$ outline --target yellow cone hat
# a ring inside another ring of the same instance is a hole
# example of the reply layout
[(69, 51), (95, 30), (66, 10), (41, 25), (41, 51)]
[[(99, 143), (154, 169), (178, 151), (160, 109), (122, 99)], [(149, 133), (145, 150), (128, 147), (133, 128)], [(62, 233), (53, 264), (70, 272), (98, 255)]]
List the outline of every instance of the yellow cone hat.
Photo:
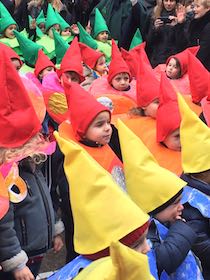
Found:
[(134, 204), (127, 194), (122, 191), (114, 182), (110, 174), (104, 169), (79, 145), (72, 141), (68, 141), (61, 137), (56, 131), (54, 134), (61, 150), (65, 157), (64, 164), (64, 168), (70, 187), (70, 196), (74, 222), (74, 245), (76, 252), (83, 255), (94, 254), (110, 246), (111, 241), (115, 241), (119, 240), (131, 232), (145, 224), (149, 218), (139, 207)]
[(111, 257), (103, 258), (94, 262), (84, 269), (75, 279), (76, 280), (126, 280), (150, 280), (154, 279), (150, 273), (147, 256), (137, 252), (124, 245), (119, 242), (112, 242), (110, 248), (110, 253)]
[(120, 139), (120, 143), (123, 157), (124, 167), (126, 182), (127, 191), (136, 204), (144, 211), (148, 213), (153, 211), (167, 202), (177, 194), (187, 183), (168, 170), (160, 167), (154, 157), (143, 143), (123, 122), (119, 120), (118, 123), (118, 130)]
[(199, 118), (188, 106), (184, 100), (181, 95), (178, 95), (178, 100), (181, 117), (182, 119), (180, 129), (180, 136), (182, 151), (181, 149), (182, 161), (182, 167), (185, 173), (196, 173), (208, 170), (210, 169), (210, 153), (208, 152), (210, 149), (210, 128), (206, 124), (202, 122)]

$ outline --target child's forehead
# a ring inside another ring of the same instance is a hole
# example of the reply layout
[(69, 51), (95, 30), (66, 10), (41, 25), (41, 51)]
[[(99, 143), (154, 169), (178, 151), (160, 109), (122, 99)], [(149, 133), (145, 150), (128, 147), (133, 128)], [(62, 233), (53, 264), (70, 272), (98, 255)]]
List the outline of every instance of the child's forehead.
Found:
[(122, 73), (118, 73), (114, 78), (118, 78), (121, 77), (119, 78), (129, 77), (129, 74), (125, 72), (120, 72)]

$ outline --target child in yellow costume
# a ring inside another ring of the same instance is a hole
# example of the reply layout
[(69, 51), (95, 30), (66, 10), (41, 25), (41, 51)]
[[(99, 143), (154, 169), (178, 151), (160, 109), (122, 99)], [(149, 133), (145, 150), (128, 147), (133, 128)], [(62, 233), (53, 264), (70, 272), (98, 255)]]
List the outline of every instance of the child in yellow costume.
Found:
[[(197, 279), (203, 279), (196, 262), (190, 250), (196, 240), (197, 236), (193, 230), (182, 218), (183, 207), (180, 201), (184, 187), (186, 183), (174, 174), (167, 170), (159, 166), (154, 158), (138, 137), (133, 133), (120, 121), (118, 126), (124, 163), (127, 190), (134, 202), (153, 218), (149, 228), (149, 232), (147, 237), (151, 242), (156, 258), (159, 276), (163, 277), (163, 273), (167, 273), (170, 279), (195, 279), (194, 276), (197, 275)], [(127, 148), (129, 145), (129, 151)]]

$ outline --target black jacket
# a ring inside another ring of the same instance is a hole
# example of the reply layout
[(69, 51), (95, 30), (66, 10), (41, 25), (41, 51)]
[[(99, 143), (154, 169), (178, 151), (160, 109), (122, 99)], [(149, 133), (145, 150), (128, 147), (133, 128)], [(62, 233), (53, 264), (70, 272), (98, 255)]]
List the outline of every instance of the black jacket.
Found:
[(173, 273), (179, 267), (186, 257), (188, 253), (195, 241), (197, 237), (194, 231), (186, 223), (181, 220), (178, 220), (172, 224), (169, 229), (166, 239), (162, 242), (160, 238), (154, 221), (151, 222), (147, 238), (152, 242), (152, 247), (154, 250), (156, 257), (158, 272), (159, 276), (164, 269), (168, 274)]
[[(210, 278), (210, 266), (209, 262), (210, 258), (210, 221), (209, 219), (204, 217), (197, 209), (192, 207), (190, 204), (186, 203), (184, 206), (183, 216), (186, 220), (187, 222), (194, 230), (197, 233), (198, 237), (192, 249), (196, 256), (200, 259), (203, 270), (204, 278), (205, 280), (209, 280)], [(209, 196), (210, 196), (210, 185), (199, 180), (193, 178), (188, 175), (185, 174), (180, 177), (187, 182), (189, 186), (199, 190), (200, 191)]]

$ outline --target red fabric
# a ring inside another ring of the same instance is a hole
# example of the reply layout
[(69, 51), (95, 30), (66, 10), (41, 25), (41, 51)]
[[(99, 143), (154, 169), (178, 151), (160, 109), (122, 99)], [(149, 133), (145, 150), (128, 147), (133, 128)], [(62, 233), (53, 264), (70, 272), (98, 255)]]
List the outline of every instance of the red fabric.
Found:
[(1, 132), (0, 137), (0, 147), (11, 148), (22, 146), (24, 144), (36, 134), (40, 131), (41, 125), (35, 112), (27, 92), (16, 70), (12, 64), (9, 58), (4, 50), (1, 50), (0, 55), (0, 93), (0, 128)]
[(81, 52), (82, 59), (84, 63), (92, 69), (94, 69), (96, 65), (98, 59), (102, 56), (104, 56), (104, 54), (91, 48), (88, 46), (82, 43), (79, 43), (80, 48)]
[[(129, 247), (131, 246), (142, 236), (149, 226), (149, 221), (145, 223), (145, 224), (138, 228), (133, 231), (121, 239), (120, 240), (121, 243)], [(109, 256), (109, 248), (106, 248), (94, 254), (86, 255), (82, 255), (84, 256), (88, 259), (92, 260), (96, 260), (101, 258), (104, 257)]]
[(13, 49), (6, 45), (2, 43), (0, 43), (0, 50), (4, 50), (9, 58), (11, 59), (15, 59), (14, 58), (19, 60), (21, 66), (23, 63), (18, 55)]
[(130, 71), (119, 50), (117, 45), (116, 44), (114, 40), (112, 40), (112, 57), (111, 62), (109, 67), (108, 82), (111, 84), (112, 79), (118, 74), (121, 73), (128, 73), (130, 77), (130, 81), (131, 79), (131, 75)]
[(144, 58), (140, 58), (140, 65), (138, 70), (137, 83), (136, 87), (137, 89), (137, 103), (138, 107), (143, 107), (148, 105), (155, 99), (159, 97), (159, 93), (160, 83), (155, 76), (154, 70), (142, 59)]
[(195, 103), (199, 103), (202, 99), (204, 97), (208, 95), (208, 81), (209, 73), (208, 71), (203, 65), (192, 53), (188, 52), (188, 71), (190, 86), (192, 98), (192, 101)]
[(204, 116), (208, 126), (210, 127), (210, 74), (209, 72), (208, 85), (208, 96), (203, 98), (201, 101), (201, 105)]
[(42, 71), (46, 68), (49, 67), (53, 67), (56, 71), (55, 65), (50, 60), (44, 53), (41, 49), (38, 52), (38, 57), (36, 62), (35, 67), (34, 73), (37, 78), (41, 71)]
[(94, 119), (100, 112), (107, 111), (111, 114), (109, 110), (104, 106), (97, 101), (96, 100), (96, 99), (83, 89), (81, 86), (74, 82), (70, 83), (65, 80), (64, 84), (64, 88), (70, 113), (70, 118), (73, 130), (74, 130), (75, 136), (77, 140), (81, 140), (85, 134), (89, 126)]
[(169, 134), (173, 132), (175, 130), (180, 127), (181, 119), (178, 106), (177, 95), (175, 91), (165, 75), (165, 73), (162, 73), (161, 77), (160, 86), (159, 98), (160, 102), (157, 112), (156, 120), (157, 136), (157, 142), (163, 142)]
[(80, 78), (80, 82), (84, 81), (83, 73), (82, 60), (80, 49), (78, 42), (78, 38), (76, 36), (67, 50), (61, 62), (60, 68), (57, 72), (58, 75), (60, 79), (60, 77), (63, 73), (68, 71), (72, 71), (76, 72), (79, 76)]

